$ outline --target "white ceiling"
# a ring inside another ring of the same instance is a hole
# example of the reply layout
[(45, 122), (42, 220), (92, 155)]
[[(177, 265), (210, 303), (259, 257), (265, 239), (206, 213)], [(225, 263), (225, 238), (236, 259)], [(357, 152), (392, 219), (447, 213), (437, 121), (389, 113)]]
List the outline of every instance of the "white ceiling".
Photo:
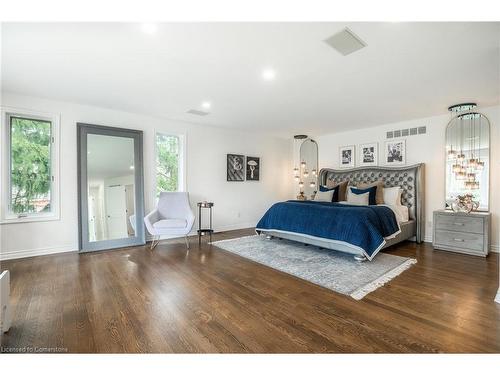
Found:
[(87, 166), (88, 180), (92, 182), (113, 178), (127, 176), (134, 174), (130, 167), (134, 165), (134, 140), (131, 138), (89, 134), (87, 138)]
[[(499, 100), (499, 71), (500, 23), (178, 23), (158, 24), (158, 31), (152, 36), (143, 32), (140, 24), (114, 23), (9, 23), (2, 26), (2, 83), (4, 91), (45, 97), (218, 126), (249, 129), (278, 135), (289, 136), (296, 133), (319, 134), (372, 126), (445, 113), (449, 105), (464, 101), (476, 101), (482, 106), (496, 105)], [(367, 43), (368, 47), (344, 57), (322, 41), (347, 26)], [(201, 109), (201, 102), (207, 100), (212, 103), (209, 116), (200, 117), (184, 113), (190, 109)], [(260, 75), (267, 66), (276, 69), (276, 79), (271, 82), (264, 81)]]

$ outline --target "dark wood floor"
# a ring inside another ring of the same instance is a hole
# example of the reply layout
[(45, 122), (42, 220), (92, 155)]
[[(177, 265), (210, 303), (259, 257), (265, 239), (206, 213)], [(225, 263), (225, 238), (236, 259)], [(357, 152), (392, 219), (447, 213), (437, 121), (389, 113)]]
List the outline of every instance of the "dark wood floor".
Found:
[[(498, 254), (491, 254), (487, 259), (432, 250), (431, 245), (401, 244), (387, 250), (393, 254), (417, 257), (418, 264), (360, 301), (355, 300), (208, 245), (198, 246), (193, 239), (191, 250), (187, 251), (181, 240), (162, 243), (152, 253), (147, 246), (80, 255), (72, 253), (1, 262), (1, 270), (10, 269), (12, 281), (13, 325), (9, 333), (3, 335), (1, 345), (4, 352), (17, 348), (54, 348), (61, 351), (80, 352), (393, 352), (500, 352), (500, 305), (493, 302), (498, 286)], [(252, 233), (251, 229), (217, 234), (214, 239), (230, 238)]]

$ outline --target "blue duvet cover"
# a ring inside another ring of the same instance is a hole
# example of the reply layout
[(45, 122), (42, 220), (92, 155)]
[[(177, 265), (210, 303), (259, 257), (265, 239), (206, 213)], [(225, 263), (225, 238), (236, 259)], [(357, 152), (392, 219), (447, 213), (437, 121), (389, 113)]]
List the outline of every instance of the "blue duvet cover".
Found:
[(288, 232), (340, 242), (357, 249), (361, 251), (371, 260), (384, 245), (386, 239), (394, 236), (399, 232), (400, 228), (394, 213), (388, 206), (361, 206), (327, 202), (305, 201), (287, 201), (274, 204), (264, 215), (256, 226), (256, 232), (270, 230)]

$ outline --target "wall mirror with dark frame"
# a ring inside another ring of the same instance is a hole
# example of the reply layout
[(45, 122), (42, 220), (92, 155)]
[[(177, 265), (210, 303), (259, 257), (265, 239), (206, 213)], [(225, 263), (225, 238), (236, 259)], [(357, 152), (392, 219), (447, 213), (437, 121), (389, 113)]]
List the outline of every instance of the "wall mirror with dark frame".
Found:
[(452, 112), (452, 117), (447, 126), (446, 131), (446, 208), (451, 209), (457, 197), (470, 193), (477, 205), (477, 211), (489, 211), (489, 182), (490, 148), (490, 122), (484, 114), (475, 111), (475, 103), (466, 103), (453, 106), (448, 109)]
[(77, 123), (78, 139), (79, 219), (79, 250), (84, 252), (145, 244), (145, 234), (143, 221), (144, 215), (142, 147), (142, 131)]

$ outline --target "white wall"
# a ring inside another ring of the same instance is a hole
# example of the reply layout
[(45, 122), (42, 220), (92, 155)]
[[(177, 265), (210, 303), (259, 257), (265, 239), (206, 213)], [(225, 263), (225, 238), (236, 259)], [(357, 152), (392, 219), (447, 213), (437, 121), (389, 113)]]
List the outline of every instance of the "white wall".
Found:
[[(426, 181), (425, 192), (425, 206), (426, 226), (425, 235), (426, 241), (432, 241), (432, 211), (444, 208), (445, 186), (445, 129), (450, 118), (449, 114), (396, 123), (388, 124), (376, 127), (326, 135), (316, 137), (319, 147), (319, 160), (320, 168), (338, 168), (339, 164), (338, 154), (340, 146), (351, 145), (356, 145), (356, 154), (358, 153), (358, 145), (365, 143), (379, 142), (379, 165), (383, 165), (383, 148), (387, 131), (423, 126), (427, 126), (427, 134), (406, 137), (407, 164), (425, 163), (425, 177)], [(500, 106), (480, 109), (489, 119), (491, 123), (490, 210), (492, 214), (492, 250), (498, 251), (499, 237), (500, 195), (496, 192), (500, 182), (500, 172), (498, 166), (500, 155)], [(356, 156), (356, 165), (358, 165), (358, 154)]]
[[(57, 221), (0, 225), (0, 259), (4, 259), (56, 252), (77, 250), (78, 243), (77, 190), (77, 139), (76, 122), (144, 130), (145, 211), (151, 210), (155, 201), (153, 189), (154, 177), (154, 134), (156, 130), (166, 133), (182, 134), (186, 135), (187, 159), (187, 188), (194, 209), (197, 201), (205, 200), (214, 201), (214, 227), (216, 231), (235, 229), (254, 226), (269, 206), (276, 201), (290, 198), (292, 194), (292, 186), (289, 179), (291, 168), (291, 140), (270, 137), (264, 134), (238, 131), (158, 118), (94, 107), (3, 93), (1, 105), (60, 114), (61, 118), (61, 182), (61, 219)], [(226, 182), (226, 153), (235, 153), (261, 157), (260, 182)]]

